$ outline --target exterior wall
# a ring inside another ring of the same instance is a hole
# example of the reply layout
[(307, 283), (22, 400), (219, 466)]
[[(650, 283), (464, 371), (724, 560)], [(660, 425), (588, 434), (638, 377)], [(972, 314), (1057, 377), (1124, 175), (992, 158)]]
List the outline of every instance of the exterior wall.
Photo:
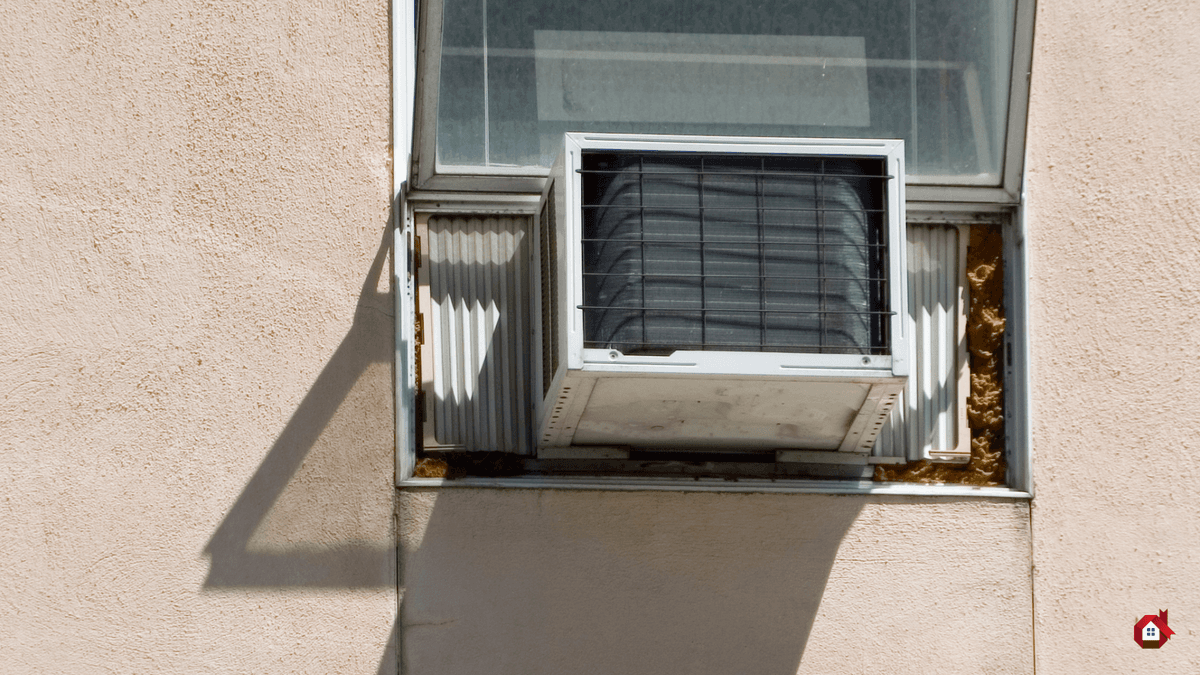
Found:
[[(1089, 672), (1197, 672), (1200, 668), (1200, 542), (1200, 475), (1195, 468), (1200, 422), (1194, 403), (1200, 391), (1198, 267), (1200, 263), (1200, 120), (1200, 30), (1200, 5), (1192, 0), (1167, 0), (1148, 4), (1126, 0), (1040, 0), (1028, 132), (1034, 416), (1034, 532), (1037, 670), (1040, 675)], [(1132, 627), (1138, 617), (1169, 609), (1169, 625), (1178, 633), (1158, 651), (1141, 651), (1132, 640)]]
[(388, 3), (192, 2), (125, 3), (16, 0), (0, 16), (0, 384), (0, 662), (8, 673), (394, 673), (396, 596), (393, 512), (392, 304), (382, 245), (390, 214)]
[(1010, 500), (896, 498), (819, 495), (488, 490), (448, 488), (402, 490), (399, 506), (403, 569), (402, 634), (406, 672), (422, 675), (468, 673), (763, 673), (1032, 673), (1028, 504)]
[[(727, 672), (929, 672), (1053, 673), (1197, 671), (1200, 476), (1190, 468), (1200, 418), (1189, 405), (1198, 395), (1198, 219), (1200, 6), (1190, 0), (1040, 0), (1028, 136), (1036, 500), (1032, 505), (1004, 500), (498, 490), (406, 490), (395, 505), (392, 476), (391, 299), (385, 264), (390, 182), (388, 5), (204, 2), (133, 5), (20, 1), (0, 17), (0, 101), (6, 113), (0, 143), (0, 519), (1, 660), (16, 673), (391, 672), (400, 657), (412, 673)], [(1139, 651), (1129, 637), (1136, 618), (1168, 608), (1176, 636), (1158, 651)], [(393, 506), (402, 519), (403, 629), (397, 629)]]

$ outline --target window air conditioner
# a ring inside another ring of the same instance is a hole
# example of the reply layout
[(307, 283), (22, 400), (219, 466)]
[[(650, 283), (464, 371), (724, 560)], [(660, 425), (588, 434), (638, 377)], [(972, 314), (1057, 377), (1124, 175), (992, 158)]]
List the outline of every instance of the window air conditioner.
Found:
[(564, 151), (552, 170), (535, 223), (534, 290), (541, 321), (535, 321), (536, 443), (539, 457), (623, 457), (630, 448), (663, 451), (777, 451), (777, 457), (846, 457), (829, 452), (867, 453), (905, 384), (911, 358), (906, 323), (903, 142), (898, 140), (837, 140), (567, 133)]

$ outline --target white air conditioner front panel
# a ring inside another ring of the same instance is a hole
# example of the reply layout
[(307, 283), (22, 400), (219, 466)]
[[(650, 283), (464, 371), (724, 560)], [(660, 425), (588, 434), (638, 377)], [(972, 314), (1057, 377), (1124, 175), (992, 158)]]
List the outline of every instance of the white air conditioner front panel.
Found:
[(911, 357), (905, 279), (903, 144), (899, 141), (636, 136), (567, 133), (536, 219), (538, 331), (537, 378), (543, 389), (537, 408), (536, 445), (567, 457), (567, 448), (617, 447), (680, 450), (802, 450), (866, 454), (905, 386)]

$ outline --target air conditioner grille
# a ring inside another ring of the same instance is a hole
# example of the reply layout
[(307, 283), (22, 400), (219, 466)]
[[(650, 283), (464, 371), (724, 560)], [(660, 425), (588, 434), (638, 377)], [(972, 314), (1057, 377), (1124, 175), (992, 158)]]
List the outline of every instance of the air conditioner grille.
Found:
[(886, 164), (881, 159), (762, 155), (709, 155), (698, 153), (589, 152), (582, 156), (582, 222), (584, 346), (617, 349), (625, 353), (669, 353), (677, 350), (766, 351), (829, 354), (887, 354), (890, 347), (887, 261)]

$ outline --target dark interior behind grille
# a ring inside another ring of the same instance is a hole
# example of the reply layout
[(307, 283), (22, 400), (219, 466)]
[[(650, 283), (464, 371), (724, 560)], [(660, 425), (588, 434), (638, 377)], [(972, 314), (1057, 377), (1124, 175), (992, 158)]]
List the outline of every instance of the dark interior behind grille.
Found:
[(559, 364), (559, 328), (557, 274), (558, 276), (557, 227), (555, 208), (555, 186), (552, 181), (539, 217), (540, 253), (540, 272), (542, 322), (542, 380), (543, 396), (548, 393)]
[(582, 184), (585, 347), (617, 349), (626, 354), (668, 354), (677, 350), (771, 351), (828, 354), (887, 354), (889, 349), (887, 271), (886, 163), (880, 159), (679, 153), (594, 152), (582, 155)]

